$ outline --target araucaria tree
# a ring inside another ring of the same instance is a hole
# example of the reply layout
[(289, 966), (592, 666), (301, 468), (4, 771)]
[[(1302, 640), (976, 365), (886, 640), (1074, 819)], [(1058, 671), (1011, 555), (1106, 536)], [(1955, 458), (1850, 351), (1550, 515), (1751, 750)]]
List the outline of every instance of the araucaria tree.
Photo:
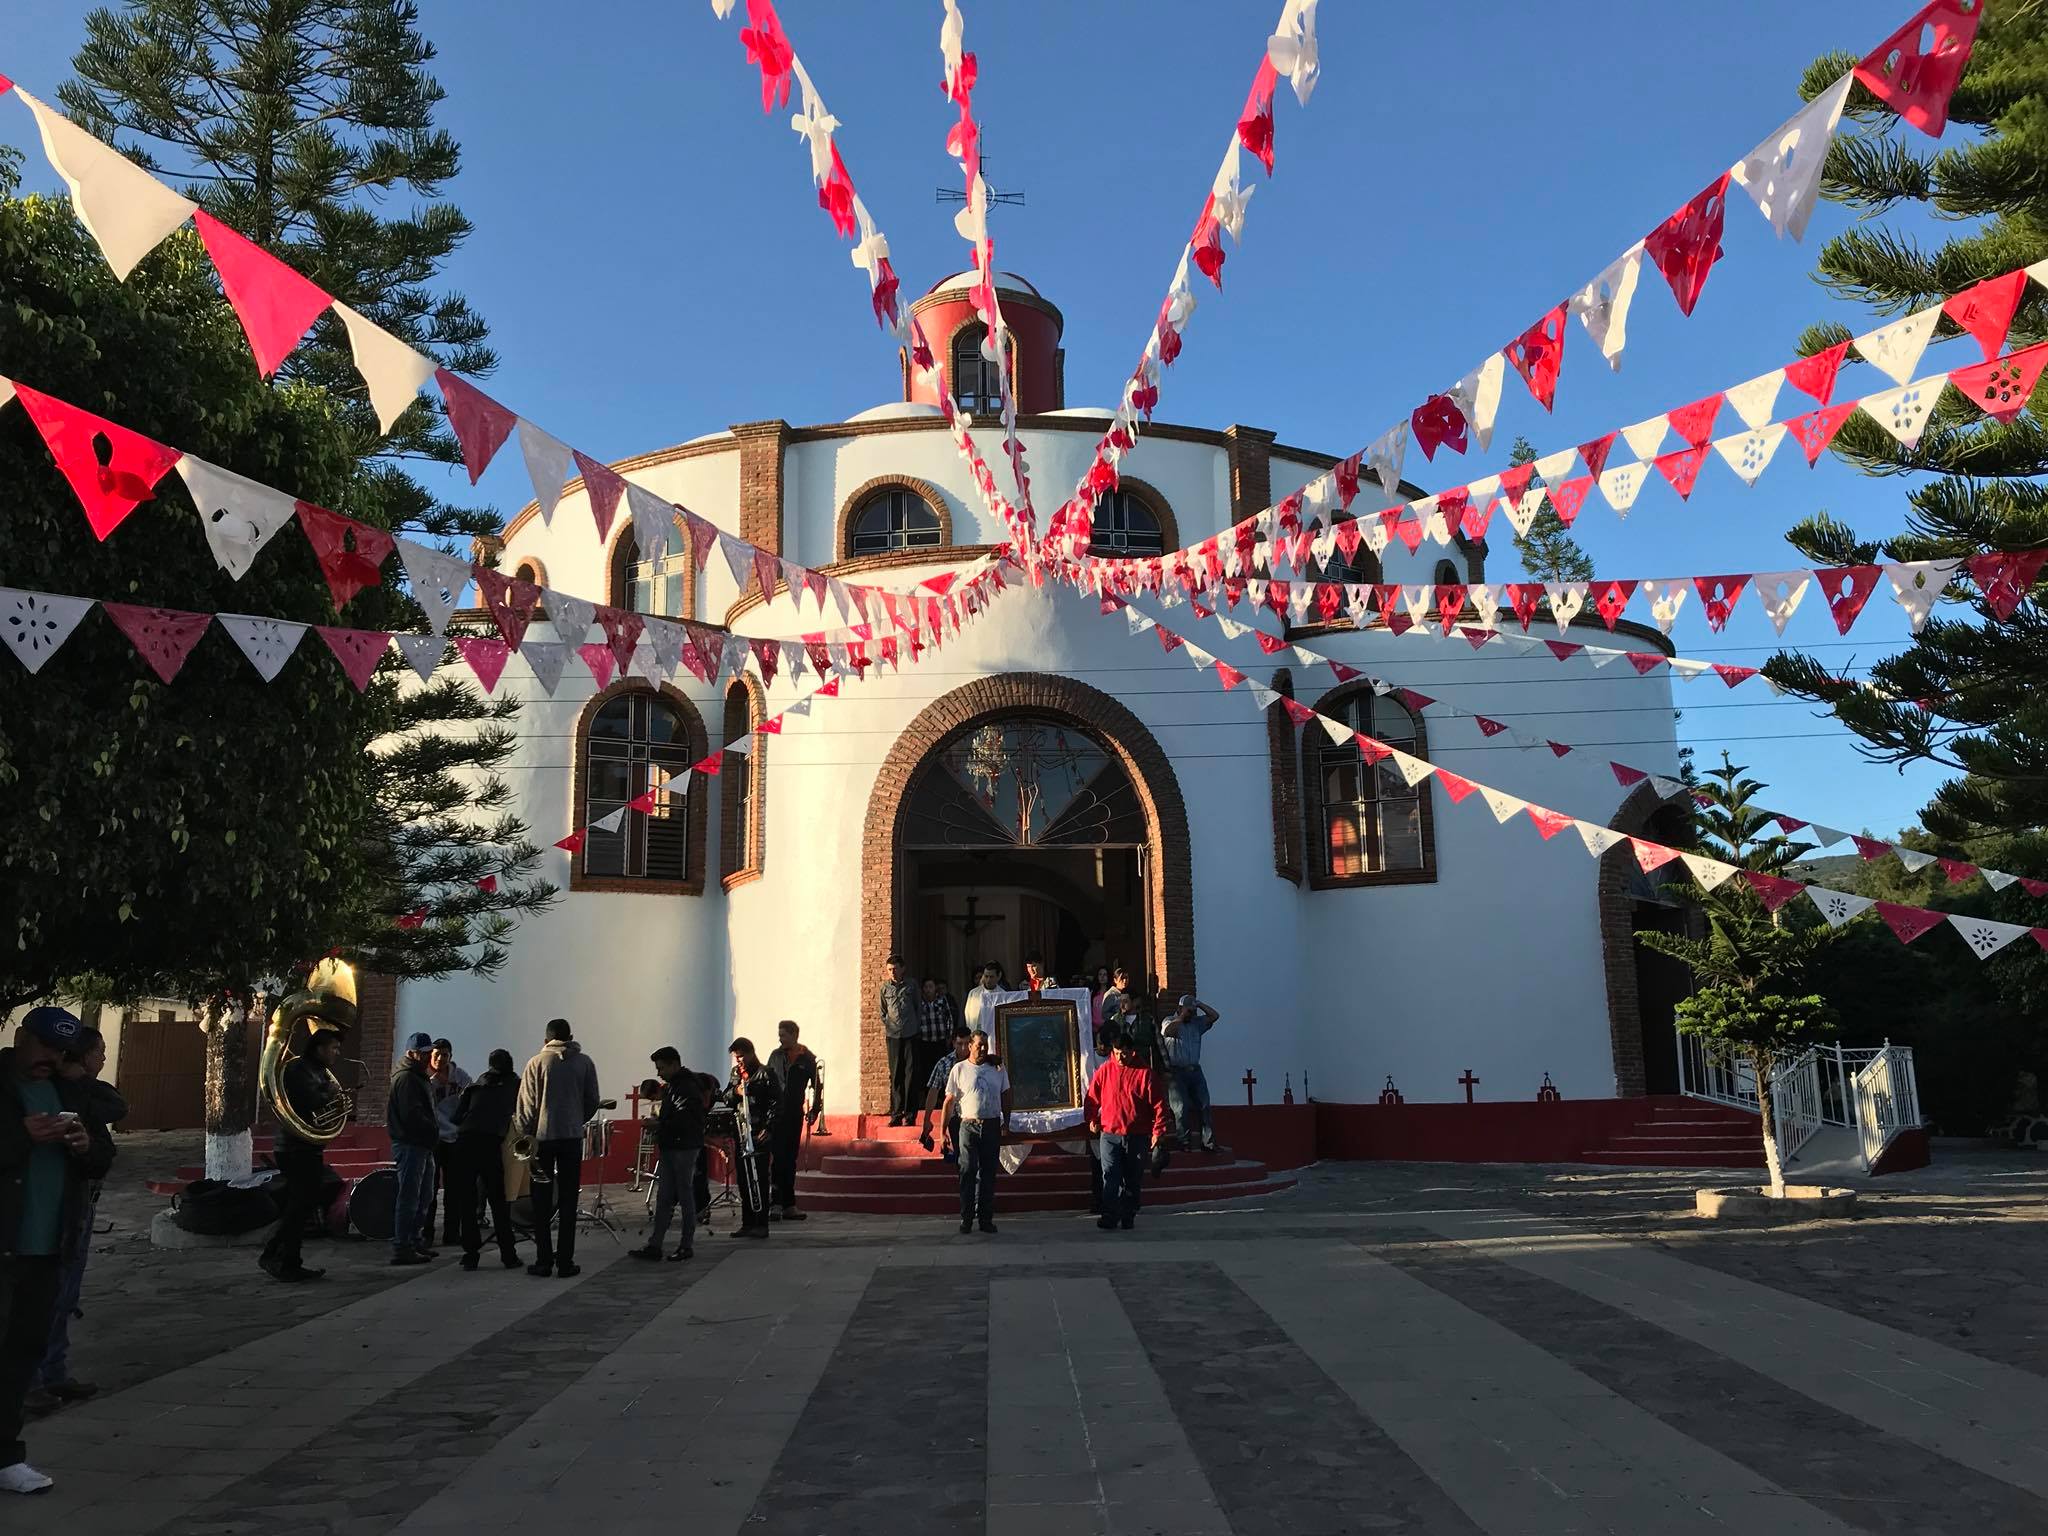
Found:
[[(1637, 935), (1647, 947), (1686, 963), (1693, 972), (1695, 991), (1676, 1009), (1678, 1030), (1699, 1039), (1710, 1059), (1729, 1065), (1746, 1058), (1754, 1067), (1770, 1193), (1782, 1197), (1785, 1183), (1772, 1088), (1779, 1065), (1835, 1031), (1835, 1013), (1814, 989), (1817, 963), (1834, 938), (1834, 931), (1816, 924), (1794, 925), (1766, 906), (1751, 883), (1736, 874), (1695, 895), (1707, 925), (1704, 938), (1644, 931)], [(1722, 765), (1704, 774), (1697, 792), (1702, 802), (1695, 819), (1702, 855), (1739, 869), (1775, 876), (1811, 849), (1769, 829), (1769, 815), (1751, 804), (1764, 787), (1723, 754)]]
[[(257, 988), (336, 948), (376, 970), (407, 977), (496, 968), (516, 918), (553, 900), (498, 770), (513, 751), (517, 701), (487, 698), (446, 670), (425, 688), (402, 687), (392, 662), (361, 696), (311, 644), (264, 686), (223, 633), (209, 633), (171, 686), (146, 676), (118, 634), (92, 620), (34, 680), (11, 675), (0, 688), (0, 911), (12, 920), (0, 996), (171, 994), (207, 1001), (215, 1060), (209, 1071), (209, 1172), (246, 1145), (254, 1088), (239, 1079), (241, 1017)], [(94, 14), (61, 103), (80, 122), (156, 169), (208, 210), (410, 344), (467, 374), (491, 369), (485, 326), (462, 298), (429, 287), (470, 226), (439, 194), (459, 164), (456, 144), (432, 122), (441, 94), (412, 4), (379, 0), (135, 0)], [(325, 314), (271, 385), (262, 384), (196, 237), (180, 232), (117, 285), (66, 215), (32, 198), (0, 224), (0, 294), (29, 350), (9, 355), (22, 380), (369, 525), (440, 539), (496, 531), (493, 512), (444, 504), (406, 469), (406, 460), (453, 461), (457, 450), (441, 416), (422, 400), (381, 437), (339, 320)], [(241, 583), (215, 569), (175, 475), (104, 545), (96, 545), (20, 411), (0, 431), (17, 497), (0, 539), (12, 585), (330, 624), (337, 618), (311, 550), (291, 532), (272, 540)], [(385, 585), (353, 598), (339, 622), (372, 630), (425, 628), (393, 565)], [(421, 201), (407, 212), (383, 204), (401, 189)]]
[[(1593, 562), (1577, 542), (1546, 495), (1526, 532), (1515, 534), (1512, 541), (1527, 575), (1534, 581), (1563, 583), (1589, 581), (1594, 575)], [(1526, 438), (1517, 436), (1508, 459), (1512, 467), (1534, 462), (1538, 454)]]
[[(1821, 248), (1818, 275), (1825, 286), (1883, 316), (1923, 309), (1966, 287), (2048, 258), (2048, 8), (2008, 4), (1987, 6), (1969, 67), (1950, 101), (1949, 120), (1970, 129), (1933, 153), (1859, 85), (1847, 112), (1864, 130), (1838, 137), (1825, 168), (1823, 193), (1857, 211), (1863, 219)], [(2048, 629), (2032, 601), (2001, 620), (1975, 588), (1943, 604), (1909, 646), (1872, 664), (1869, 679), (1882, 693), (1848, 687), (1811, 656), (1781, 655), (1767, 669), (1775, 680), (1826, 704), (1880, 762), (1936, 762), (1957, 772), (1922, 813), (1926, 828), (1949, 847), (1992, 836), (1986, 855), (2010, 871), (2048, 873), (2040, 829), (2048, 823)], [(1789, 539), (1819, 565), (1969, 557), (1987, 551), (2026, 551), (2048, 543), (2048, 442), (2038, 395), (2011, 423), (2000, 423), (1948, 391), (1916, 447), (1906, 449), (1873, 421), (1853, 415), (1833, 442), (1835, 451), (1867, 473), (1899, 485), (1904, 527), (1871, 538), (1824, 514), (1795, 526)], [(2014, 348), (2048, 335), (2048, 309), (2037, 286), (2022, 278), (2022, 299), (2007, 336)], [(1881, 220), (1894, 211), (1967, 223), (1933, 246)], [(1848, 66), (1844, 55), (1814, 63), (1802, 87), (1810, 97)], [(1851, 334), (1832, 323), (1806, 332), (1800, 349), (1816, 352)], [(2004, 917), (2039, 922), (2017, 890), (2001, 897)], [(1937, 335), (1958, 333), (1946, 317)]]

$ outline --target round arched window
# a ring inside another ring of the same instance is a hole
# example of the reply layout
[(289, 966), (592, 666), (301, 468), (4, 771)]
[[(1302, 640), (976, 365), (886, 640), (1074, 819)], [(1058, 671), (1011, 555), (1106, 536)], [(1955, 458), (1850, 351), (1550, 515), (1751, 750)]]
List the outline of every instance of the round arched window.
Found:
[(898, 489), (887, 489), (877, 492), (859, 507), (849, 525), (847, 556), (916, 548), (936, 548), (943, 542), (940, 520), (930, 505), (914, 492)]
[[(670, 776), (689, 766), (700, 753), (689, 718), (668, 697), (637, 689), (608, 700), (586, 726), (583, 823), (589, 830), (583, 853), (585, 875), (668, 881), (683, 881), (690, 866), (690, 832), (685, 793), (663, 787)], [(617, 830), (606, 832), (591, 824), (622, 808), (627, 812)], [(632, 809), (631, 802), (651, 790), (655, 796), (652, 810)]]
[(1163, 535), (1159, 521), (1149, 507), (1136, 497), (1122, 490), (1107, 492), (1097, 503), (1093, 517), (1090, 547), (1091, 554), (1111, 558), (1147, 557), (1164, 553)]

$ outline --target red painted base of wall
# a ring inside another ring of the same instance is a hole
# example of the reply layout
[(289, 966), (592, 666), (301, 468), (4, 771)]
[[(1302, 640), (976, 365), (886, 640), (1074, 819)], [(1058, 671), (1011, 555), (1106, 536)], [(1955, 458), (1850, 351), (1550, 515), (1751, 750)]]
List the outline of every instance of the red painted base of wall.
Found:
[(1874, 1177), (1928, 1166), (1931, 1160), (1931, 1142), (1925, 1130), (1916, 1128), (1900, 1132), (1886, 1148), (1870, 1171)]
[(1644, 1100), (1602, 1099), (1549, 1102), (1435, 1103), (1384, 1106), (1320, 1103), (1316, 1107), (1316, 1154), (1324, 1159), (1477, 1162), (1575, 1162), (1635, 1122), (1643, 1114)]

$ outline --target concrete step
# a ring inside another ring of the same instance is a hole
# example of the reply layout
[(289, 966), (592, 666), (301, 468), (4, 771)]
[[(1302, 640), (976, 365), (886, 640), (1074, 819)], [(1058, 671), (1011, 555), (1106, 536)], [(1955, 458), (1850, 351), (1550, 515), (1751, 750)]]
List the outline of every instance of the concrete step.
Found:
[[(861, 1213), (946, 1216), (956, 1218), (960, 1205), (956, 1178), (950, 1191), (853, 1194), (849, 1192), (815, 1192), (804, 1185), (799, 1177), (800, 1207), (810, 1211), (837, 1211)], [(1258, 1184), (1168, 1184), (1146, 1181), (1141, 1200), (1145, 1207), (1186, 1204), (1270, 1195), (1290, 1190), (1295, 1182), (1291, 1174), (1275, 1174)], [(999, 1178), (995, 1197), (998, 1224), (1006, 1212), (1069, 1210), (1086, 1214), (1088, 1195), (1085, 1185), (1075, 1192), (1015, 1188), (1012, 1180)]]
[[(882, 1172), (867, 1170), (840, 1171), (826, 1170), (798, 1172), (798, 1189), (807, 1199), (812, 1192), (883, 1196), (898, 1191), (922, 1193), (952, 1191), (957, 1195), (959, 1177), (956, 1166), (929, 1160), (919, 1167)], [(1175, 1163), (1159, 1176), (1146, 1175), (1145, 1189), (1175, 1189), (1190, 1185), (1219, 1187), (1262, 1184), (1275, 1176), (1257, 1162), (1211, 1163)], [(1087, 1193), (1091, 1184), (1087, 1164), (1081, 1160), (1065, 1160), (1069, 1166), (1039, 1169), (1034, 1158), (1016, 1172), (999, 1175), (999, 1184), (1006, 1189)]]
[(1665, 1134), (1639, 1129), (1637, 1133), (1613, 1136), (1603, 1145), (1609, 1149), (1638, 1151), (1737, 1148), (1760, 1145), (1760, 1132), (1755, 1131), (1715, 1134)]
[(1603, 1148), (1587, 1154), (1584, 1161), (1596, 1165), (1683, 1168), (1764, 1168), (1765, 1160), (1760, 1149), (1748, 1154), (1733, 1151), (1700, 1155), (1662, 1152), (1638, 1152), (1616, 1151)]

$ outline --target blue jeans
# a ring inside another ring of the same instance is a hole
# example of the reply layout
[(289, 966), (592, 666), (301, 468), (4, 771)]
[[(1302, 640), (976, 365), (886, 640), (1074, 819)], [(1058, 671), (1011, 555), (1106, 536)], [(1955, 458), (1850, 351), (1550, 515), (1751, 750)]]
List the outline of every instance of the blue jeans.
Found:
[(649, 1248), (660, 1248), (674, 1209), (679, 1208), (681, 1215), (680, 1250), (692, 1250), (697, 1221), (694, 1181), (697, 1165), (703, 1154), (702, 1147), (661, 1149), (658, 1158), (658, 1175), (649, 1242)]
[(961, 1206), (961, 1221), (965, 1223), (976, 1219), (985, 1224), (993, 1221), (993, 1188), (998, 1164), (1002, 1121), (996, 1118), (969, 1120), (964, 1118), (958, 1123)]
[(1101, 1212), (1103, 1220), (1133, 1221), (1138, 1208), (1147, 1147), (1139, 1138), (1105, 1132), (1100, 1137), (1096, 1149), (1102, 1172)]
[(1189, 1067), (1169, 1066), (1167, 1070), (1167, 1092), (1169, 1105), (1186, 1146), (1215, 1144), (1210, 1119), (1210, 1098), (1202, 1068), (1197, 1065)]
[(398, 1181), (394, 1217), (392, 1244), (394, 1253), (428, 1248), (427, 1219), (435, 1175), (434, 1147), (394, 1144), (392, 1150)]
[(83, 1223), (70, 1253), (60, 1262), (58, 1292), (50, 1329), (49, 1343), (40, 1363), (38, 1378), (41, 1385), (49, 1388), (69, 1379), (68, 1363), (69, 1325), (81, 1299), (83, 1278), (89, 1255), (95, 1209), (94, 1204), (87, 1204)]

